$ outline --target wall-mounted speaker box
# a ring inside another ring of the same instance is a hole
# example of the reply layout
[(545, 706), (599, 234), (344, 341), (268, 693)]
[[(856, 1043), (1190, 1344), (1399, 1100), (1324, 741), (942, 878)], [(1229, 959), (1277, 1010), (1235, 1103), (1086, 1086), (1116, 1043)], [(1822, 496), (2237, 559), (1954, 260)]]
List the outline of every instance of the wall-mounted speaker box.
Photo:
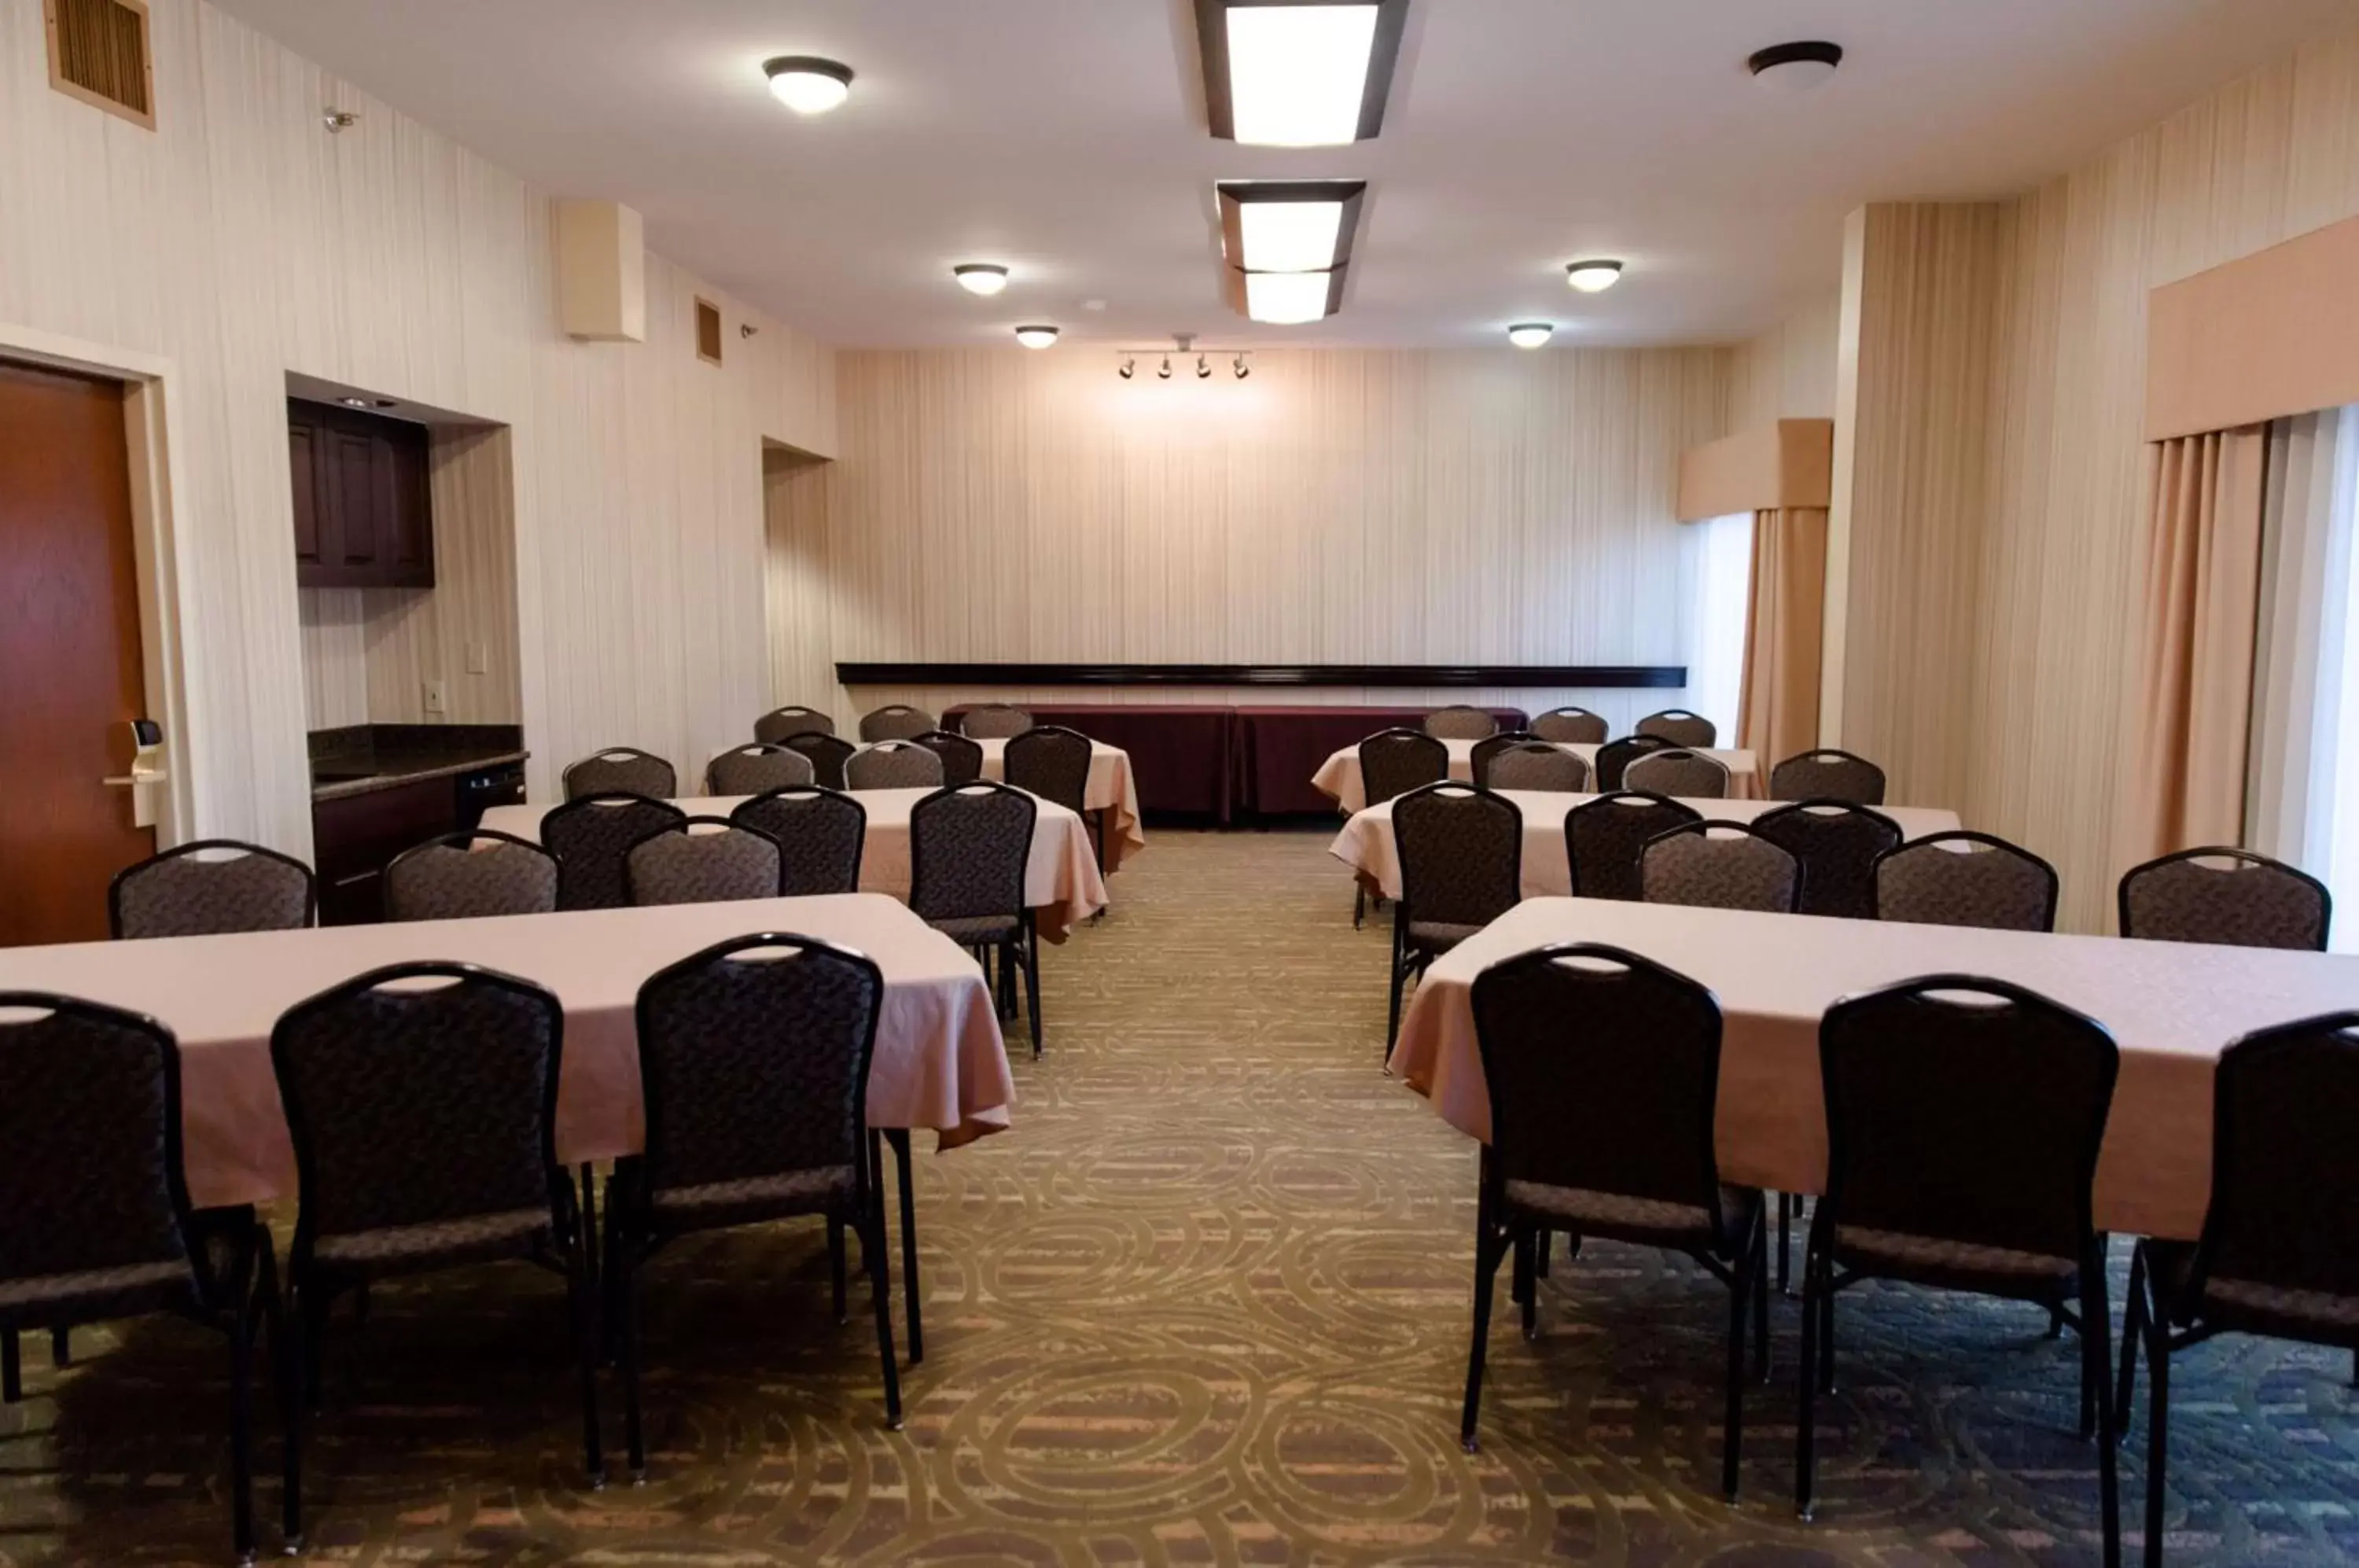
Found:
[(577, 340), (645, 342), (647, 309), (643, 219), (636, 210), (607, 200), (567, 199), (556, 202), (557, 268), (561, 329)]

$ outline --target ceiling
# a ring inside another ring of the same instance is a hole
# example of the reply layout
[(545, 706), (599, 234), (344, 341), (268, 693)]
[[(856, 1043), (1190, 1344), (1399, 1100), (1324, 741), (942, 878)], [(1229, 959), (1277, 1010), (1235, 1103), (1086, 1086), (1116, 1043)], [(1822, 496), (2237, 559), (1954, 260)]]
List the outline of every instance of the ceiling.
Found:
[[(1382, 137), (1350, 147), (1304, 150), (1238, 147), (1206, 135), (1189, 0), (216, 0), (227, 9), (393, 104), (560, 194), (615, 197), (645, 212), (651, 247), (826, 341), (863, 346), (1004, 343), (1018, 321), (1055, 321), (1073, 342), (1141, 344), (1186, 330), (1217, 343), (1493, 344), (1511, 320), (1555, 320), (1560, 343), (1700, 343), (1741, 340), (1837, 284), (1843, 215), (1864, 200), (1987, 197), (2027, 189), (2302, 40), (2359, 19), (2359, 0), (1415, 0)], [(1252, 327), (1221, 301), (1216, 179), (1364, 178), (1371, 184), (1343, 311), (1311, 327)], [(850, 103), (805, 120), (770, 99), (758, 63), (781, 52), (836, 57), (859, 73)], [(1849, 51), (1842, 71), (1816, 93), (1789, 97), (1751, 81), (1743, 61), (1757, 47), (1795, 38), (1831, 38)], [(1564, 262), (1594, 253), (1627, 258), (1626, 280), (1603, 296), (1577, 296), (1561, 282)], [(1006, 261), (1016, 279), (997, 299), (968, 297), (948, 277), (961, 260)]]

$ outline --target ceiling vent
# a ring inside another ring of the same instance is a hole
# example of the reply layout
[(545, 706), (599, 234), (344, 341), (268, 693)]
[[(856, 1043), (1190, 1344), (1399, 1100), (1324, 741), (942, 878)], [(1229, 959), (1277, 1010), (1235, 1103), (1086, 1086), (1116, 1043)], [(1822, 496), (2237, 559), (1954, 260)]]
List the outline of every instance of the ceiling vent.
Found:
[(59, 91), (150, 129), (154, 129), (152, 67), (148, 0), (44, 0), (50, 83)]

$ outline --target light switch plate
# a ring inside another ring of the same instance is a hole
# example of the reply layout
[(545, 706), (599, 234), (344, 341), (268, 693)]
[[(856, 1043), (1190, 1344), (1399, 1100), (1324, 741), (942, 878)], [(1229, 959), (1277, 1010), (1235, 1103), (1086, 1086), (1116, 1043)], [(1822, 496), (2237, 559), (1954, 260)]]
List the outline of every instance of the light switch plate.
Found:
[(424, 682), (424, 711), (430, 714), (442, 714), (447, 713), (447, 681), (434, 678)]
[(471, 674), (483, 674), (488, 672), (488, 644), (483, 641), (470, 641), (465, 644), (465, 670)]

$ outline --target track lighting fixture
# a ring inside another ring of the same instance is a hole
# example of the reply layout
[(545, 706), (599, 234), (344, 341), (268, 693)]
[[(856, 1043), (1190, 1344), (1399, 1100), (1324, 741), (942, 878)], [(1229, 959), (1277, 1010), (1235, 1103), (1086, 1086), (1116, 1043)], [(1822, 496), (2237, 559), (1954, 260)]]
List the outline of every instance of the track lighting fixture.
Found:
[(1246, 378), (1250, 373), (1245, 355), (1240, 354), (1234, 359), (1234, 372), (1235, 378), (1241, 380)]
[(1224, 354), (1229, 356), (1235, 379), (1242, 380), (1250, 376), (1250, 350), (1216, 350), (1199, 348), (1195, 333), (1174, 333), (1169, 347), (1158, 350), (1114, 350), (1115, 375), (1125, 383), (1137, 377), (1141, 359), (1154, 361), (1156, 380), (1172, 381), (1192, 356), (1195, 380), (1212, 380), (1216, 371), (1214, 361)]
[(1199, 379), (1209, 378), (1212, 373), (1205, 355), (1200, 354), (1197, 357), (1196, 375)]
[(1126, 381), (1134, 378), (1136, 368), (1136, 359), (1131, 357), (1125, 357), (1117, 372), (1118, 376)]

